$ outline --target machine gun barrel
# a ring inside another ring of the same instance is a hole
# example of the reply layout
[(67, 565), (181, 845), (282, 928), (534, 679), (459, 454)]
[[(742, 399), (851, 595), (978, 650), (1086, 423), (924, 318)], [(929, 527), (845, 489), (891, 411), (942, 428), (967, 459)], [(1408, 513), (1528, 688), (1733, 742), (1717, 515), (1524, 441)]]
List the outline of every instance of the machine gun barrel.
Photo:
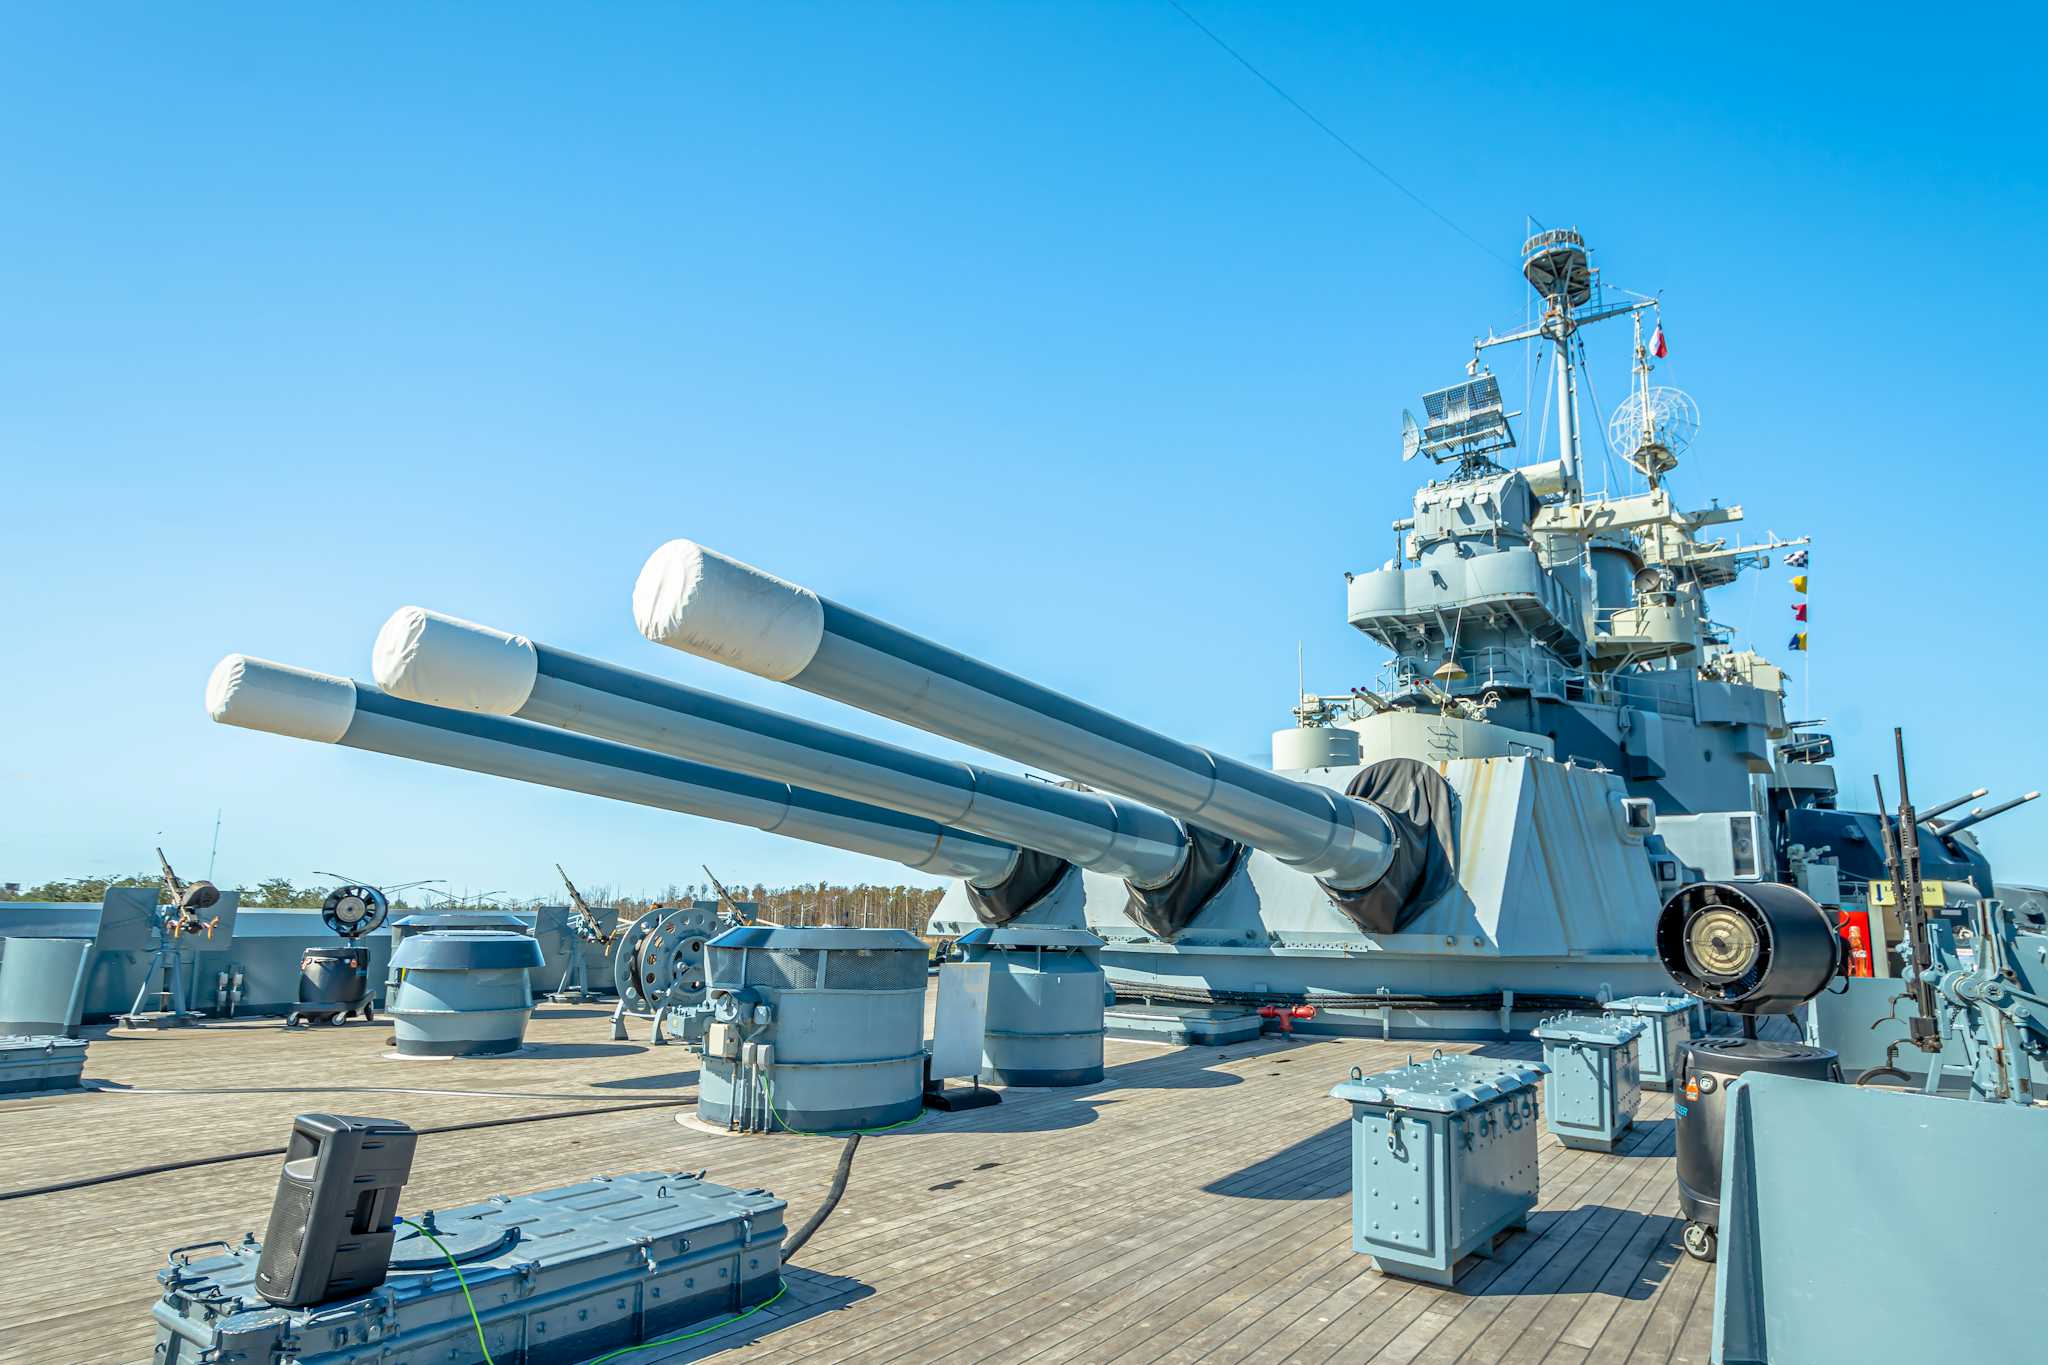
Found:
[(590, 908), (581, 894), (559, 862), (556, 866), (559, 875), (563, 881), (571, 900), (573, 907), (584, 915), (589, 916), (591, 912)]
[(416, 607), (396, 611), (377, 635), (372, 674), (387, 694), (436, 706), (509, 716), (871, 803), (1050, 854), (1081, 867), (1150, 886), (1172, 876), (1186, 856), (1187, 837), (1171, 817), (1141, 804), (939, 758), (708, 693)]
[(1934, 831), (1937, 836), (1946, 838), (2034, 800), (2040, 796), (2040, 791), (2031, 791), (2023, 795), (1985, 809), (1976, 810), (1957, 820), (1944, 822), (1935, 827)]
[(1928, 822), (1965, 803), (1982, 797), (1988, 794), (1988, 789), (1979, 788), (1960, 796), (1921, 810), (1917, 814), (1923, 823)]
[(169, 893), (172, 904), (181, 904), (186, 888), (173, 869), (160, 845), (155, 850), (159, 859), (164, 887)]
[(1386, 873), (1398, 838), (1386, 814), (1373, 805), (1171, 739), (840, 605), (819, 595), (683, 539), (659, 548), (645, 564), (634, 589), (635, 618), (643, 633), (654, 641), (857, 706), (1152, 805), (1181, 820), (1258, 849), (1343, 891), (1371, 887)]
[(339, 676), (308, 671), (236, 654), (218, 664), (207, 684), (207, 710), (217, 722), (361, 749), (750, 826), (817, 843), (885, 858), (937, 875), (963, 877), (976, 886), (1000, 885), (1019, 860), (1016, 847), (901, 813), (514, 719), (450, 711), (397, 698)]

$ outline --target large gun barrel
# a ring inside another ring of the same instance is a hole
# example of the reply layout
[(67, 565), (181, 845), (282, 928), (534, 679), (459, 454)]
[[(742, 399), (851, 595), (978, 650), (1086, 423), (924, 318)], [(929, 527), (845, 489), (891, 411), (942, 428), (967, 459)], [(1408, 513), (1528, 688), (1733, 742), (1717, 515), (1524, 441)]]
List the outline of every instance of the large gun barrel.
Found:
[(1020, 861), (1016, 847), (895, 811), (513, 719), (453, 711), (400, 699), (340, 677), (231, 653), (216, 666), (207, 685), (208, 712), (217, 722), (361, 749), (745, 825), (817, 843), (885, 858), (937, 875), (960, 877), (979, 887), (1000, 886)]
[(373, 676), (387, 694), (436, 706), (509, 716), (867, 802), (1054, 855), (1065, 861), (1147, 886), (1171, 878), (1187, 856), (1187, 838), (1172, 818), (1137, 803), (939, 758), (694, 689), (417, 607), (396, 611), (379, 633), (373, 655)]
[(634, 613), (642, 632), (654, 641), (857, 706), (1157, 807), (1182, 820), (1262, 850), (1342, 891), (1368, 888), (1385, 875), (1398, 839), (1386, 814), (1373, 805), (1169, 738), (879, 621), (690, 541), (676, 539), (658, 549), (643, 568), (634, 591)]
[(2040, 796), (2040, 791), (2031, 791), (2020, 796), (1987, 808), (1975, 810), (1955, 821), (1944, 822), (1936, 826), (1934, 831), (1937, 836), (1946, 838), (2034, 800)]
[(1988, 789), (1979, 788), (1962, 795), (1923, 809), (1918, 812), (1918, 819), (1923, 823), (1929, 822), (1951, 810), (1972, 800), (1978, 799), (1988, 794)]

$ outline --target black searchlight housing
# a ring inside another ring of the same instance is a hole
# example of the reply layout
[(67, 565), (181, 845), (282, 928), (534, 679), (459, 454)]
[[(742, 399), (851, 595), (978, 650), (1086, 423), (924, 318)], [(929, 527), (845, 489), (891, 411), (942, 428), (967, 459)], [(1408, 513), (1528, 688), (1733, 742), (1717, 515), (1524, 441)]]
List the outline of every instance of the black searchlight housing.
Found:
[(1819, 994), (1842, 970), (1842, 943), (1832, 919), (1818, 903), (1793, 886), (1764, 882), (1739, 884), (1709, 882), (1686, 887), (1667, 901), (1656, 927), (1656, 949), (1662, 965), (1683, 990), (1719, 1009), (1745, 1015), (1788, 1014)]

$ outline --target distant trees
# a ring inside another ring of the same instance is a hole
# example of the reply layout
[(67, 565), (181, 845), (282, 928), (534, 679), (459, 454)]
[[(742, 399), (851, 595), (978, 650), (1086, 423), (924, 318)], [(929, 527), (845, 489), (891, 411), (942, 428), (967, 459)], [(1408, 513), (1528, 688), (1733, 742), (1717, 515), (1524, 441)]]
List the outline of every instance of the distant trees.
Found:
[[(804, 883), (774, 889), (758, 882), (750, 887), (734, 886), (733, 891), (757, 904), (761, 918), (786, 925), (902, 928), (922, 934), (942, 894), (942, 889), (899, 885)], [(621, 922), (640, 916), (656, 904), (673, 904), (685, 898), (710, 900), (715, 893), (707, 886), (667, 887), (661, 896), (650, 898), (617, 897), (607, 899), (618, 906)]]
[(243, 904), (269, 908), (320, 908), (331, 888), (328, 884), (317, 887), (296, 888), (289, 878), (269, 878), (258, 882), (253, 889), (246, 887), (239, 888)]
[[(110, 887), (161, 886), (161, 875), (154, 872), (122, 877), (85, 877), (55, 880), (0, 894), (0, 902), (101, 902)], [(270, 878), (258, 882), (254, 887), (240, 886), (241, 904), (264, 907), (319, 909), (332, 887), (330, 882), (299, 888), (286, 878)]]
[(111, 878), (103, 877), (88, 877), (54, 880), (0, 895), (0, 900), (31, 902), (100, 902), (110, 886), (154, 886), (160, 884), (160, 876), (154, 872), (142, 875)]
[[(755, 902), (762, 918), (786, 925), (887, 927), (923, 933), (942, 893), (941, 889), (899, 885), (806, 883), (774, 888), (758, 883), (733, 885), (733, 893)], [(55, 880), (13, 891), (0, 891), (0, 901), (99, 902), (110, 886), (156, 886), (160, 877), (151, 873), (116, 878), (88, 877)], [(668, 884), (655, 896), (617, 895), (610, 886), (594, 884), (585, 889), (591, 905), (617, 905), (621, 922), (633, 919), (657, 904), (670, 905), (689, 900), (713, 900), (715, 893), (708, 883)], [(243, 906), (318, 909), (332, 889), (330, 881), (299, 887), (288, 878), (270, 877), (238, 888)], [(560, 894), (504, 901), (512, 907), (560, 903)], [(464, 904), (467, 909), (496, 907)]]

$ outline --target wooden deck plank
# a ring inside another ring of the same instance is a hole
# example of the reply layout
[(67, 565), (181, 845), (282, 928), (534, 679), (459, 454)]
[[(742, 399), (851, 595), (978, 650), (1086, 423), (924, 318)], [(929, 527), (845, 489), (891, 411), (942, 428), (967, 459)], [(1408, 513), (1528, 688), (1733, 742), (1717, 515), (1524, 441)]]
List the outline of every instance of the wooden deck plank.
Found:
[[(1061, 1254), (1053, 1263), (1064, 1273), (1083, 1271), (1101, 1256), (1091, 1253), (1076, 1261), (1065, 1256), (1065, 1249), (1095, 1247), (1104, 1255), (1123, 1245), (1145, 1245), (1156, 1220), (1140, 1198), (1150, 1190), (1145, 1180), (1123, 1180), (1122, 1218), (1112, 1221), (1113, 1209), (1068, 1197), (1081, 1171), (1063, 1165), (1053, 1169), (1043, 1190), (1004, 1194), (994, 1218), (979, 1216), (983, 1232), (927, 1240), (932, 1249), (924, 1264), (906, 1267), (914, 1273), (928, 1268), (942, 1277), (945, 1299), (935, 1303), (928, 1292), (907, 1300), (901, 1315), (882, 1314), (870, 1330), (903, 1342), (905, 1317), (927, 1327), (961, 1315), (963, 1301), (1017, 1297), (1036, 1283), (1030, 1278), (1033, 1262), (1019, 1259), (1018, 1253)], [(1179, 1135), (1159, 1143), (1161, 1155), (1171, 1155), (1203, 1140), (1202, 1129), (1184, 1123), (1159, 1125), (1162, 1132)], [(1187, 1179), (1187, 1170), (1165, 1163), (1152, 1179), (1165, 1191), (1176, 1187)], [(1130, 1169), (1133, 1154), (1118, 1148), (1103, 1148), (1093, 1159)], [(1001, 1323), (995, 1311), (974, 1314), (978, 1339)], [(1277, 1179), (1290, 1178), (1285, 1171), (1275, 1173)]]
[[(863, 1143), (846, 1200), (786, 1275), (787, 1292), (772, 1308), (637, 1359), (655, 1365), (704, 1360), (1097, 1362), (1440, 1361), (1498, 1355), (1570, 1362), (1703, 1359), (1711, 1310), (1710, 1274), (1671, 1260), (1670, 1159), (1639, 1144), (1616, 1156), (1568, 1151), (1540, 1136), (1544, 1226), (1512, 1239), (1448, 1290), (1385, 1276), (1350, 1250), (1348, 1107), (1326, 1093), (1350, 1068), (1398, 1065), (1427, 1044), (1296, 1037), (1209, 1051), (1112, 1042), (1105, 1083), (1076, 1090), (1009, 1092), (999, 1107), (944, 1116)], [(182, 1094), (88, 1093), (0, 1101), (0, 1190), (177, 1158), (283, 1144), (293, 1113), (321, 1109), (385, 1115), (420, 1126), (694, 1096), (695, 1057), (681, 1049), (610, 1043), (600, 1009), (546, 1007), (534, 1018), (530, 1056), (437, 1063), (384, 1061), (384, 1024), (286, 1034), (267, 1019), (92, 1043), (87, 1077)], [(0, 1206), (0, 1263), (37, 1265), (0, 1304), (0, 1361), (39, 1365), (142, 1365), (149, 1360), (156, 1270), (170, 1246), (262, 1228), (277, 1178), (275, 1157), (163, 1174)], [(709, 1168), (711, 1179), (776, 1190), (798, 1222), (822, 1195), (841, 1147), (837, 1140), (712, 1135), (679, 1125), (671, 1107), (423, 1138), (403, 1206), (412, 1210), (567, 1183), (603, 1172)], [(1646, 1097), (1644, 1133), (1669, 1112), (1669, 1097)]]
[[(1126, 1252), (1108, 1274), (1168, 1253), (1176, 1244), (1200, 1239), (1209, 1243), (1187, 1258), (1175, 1260), (1179, 1270), (1212, 1257), (1217, 1251), (1213, 1229), (1249, 1238), (1260, 1231), (1252, 1219), (1231, 1220), (1226, 1209), (1217, 1205), (1201, 1218), (1163, 1228), (1154, 1207), (1141, 1201), (1151, 1190), (1141, 1187), (1118, 1196), (1126, 1214), (1095, 1235), (1106, 1240), (1119, 1238)], [(984, 1339), (990, 1347), (1004, 1345), (1020, 1334), (1010, 1324), (1045, 1307), (1052, 1295), (1030, 1280), (1014, 1287), (998, 1278), (991, 1287), (1011, 1302), (1011, 1307), (995, 1309), (977, 1325), (997, 1329)], [(1328, 1159), (1326, 1154), (1312, 1150), (1296, 1153), (1286, 1162), (1263, 1173), (1257, 1186), (1244, 1189), (1242, 1196), (1280, 1191), (1291, 1182), (1314, 1177)], [(1186, 1152), (1201, 1150), (1192, 1139), (1173, 1153), (1180, 1158), (1158, 1174), (1168, 1188), (1184, 1186), (1189, 1180), (1228, 1175), (1223, 1166), (1230, 1156), (1227, 1145), (1214, 1150), (1226, 1154), (1205, 1165), (1199, 1158), (1186, 1159)], [(1074, 1277), (1066, 1263), (1065, 1247), (1086, 1247), (1090, 1223), (1113, 1215), (1110, 1209), (1091, 1204), (1078, 1209), (1077, 1240), (1044, 1244), (1043, 1250), (1060, 1272), (1052, 1277), (1054, 1287)], [(1040, 1287), (1037, 1296), (1021, 1292)], [(1313, 1109), (1303, 1121), (1313, 1121)]]
[[(1614, 1183), (1625, 1177), (1629, 1153), (1648, 1138), (1643, 1134), (1631, 1134), (1619, 1154), (1572, 1153), (1581, 1159), (1572, 1166), (1573, 1177), (1561, 1191), (1547, 1178), (1538, 1213), (1529, 1230), (1518, 1234), (1496, 1253), (1495, 1260), (1476, 1269), (1463, 1287), (1463, 1301), (1445, 1329), (1414, 1357), (1418, 1361), (1438, 1365), (1467, 1358), (1470, 1345), (1548, 1265)], [(1549, 1142), (1542, 1157), (1547, 1168), (1557, 1168), (1570, 1150)]]

